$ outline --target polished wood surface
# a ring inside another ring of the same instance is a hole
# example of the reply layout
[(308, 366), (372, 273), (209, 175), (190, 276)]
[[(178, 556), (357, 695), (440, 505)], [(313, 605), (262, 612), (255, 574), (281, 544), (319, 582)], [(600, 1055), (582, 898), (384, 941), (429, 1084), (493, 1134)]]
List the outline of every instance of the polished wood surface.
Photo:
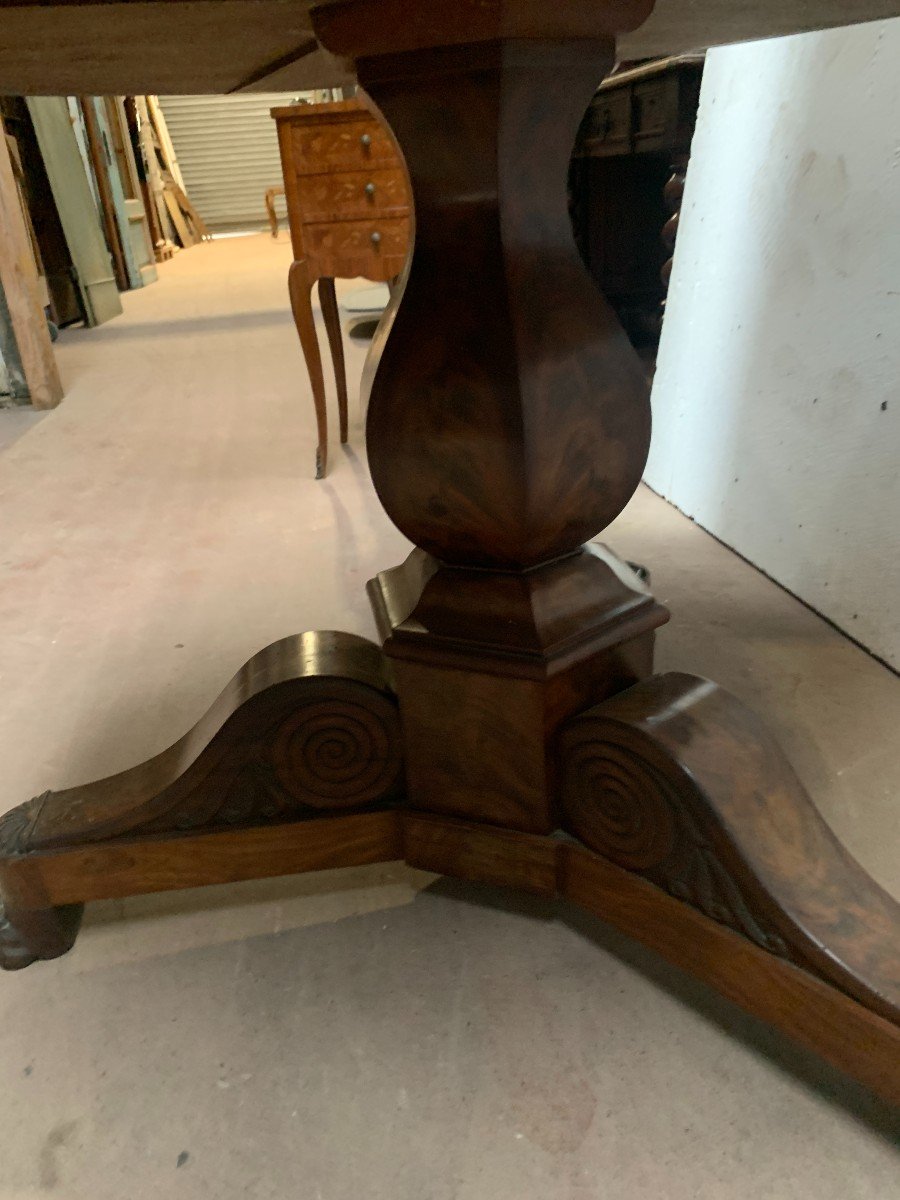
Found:
[[(196, 730), (166, 754), (112, 779), (32, 801), (7, 815), (0, 826), (0, 962), (9, 968), (61, 954), (75, 938), (80, 903), (101, 896), (402, 856), (418, 866), (568, 899), (617, 926), (893, 1101), (900, 1102), (899, 905), (872, 882), (829, 833), (770, 736), (741, 704), (702, 679), (652, 674), (653, 636), (666, 615), (639, 574), (606, 550), (584, 544), (618, 515), (640, 478), (649, 439), (649, 405), (640, 365), (607, 302), (592, 289), (570, 237), (564, 180), (575, 129), (601, 74), (616, 59), (616, 37), (648, 16), (649, 0), (569, 0), (552, 8), (532, 0), (469, 0), (451, 7), (411, 0), (347, 0), (312, 15), (318, 37), (372, 92), (408, 156), (419, 221), (415, 252), (372, 393), (368, 434), (373, 477), (389, 514), (418, 547), (404, 565), (381, 574), (370, 590), (385, 649), (341, 634), (302, 635), (255, 656)], [(831, 3), (726, 6), (699, 2), (681, 7), (686, 22), (705, 13), (759, 34), (777, 20), (825, 24), (839, 13)], [(346, 166), (346, 139), (328, 142), (329, 174)], [(305, 260), (297, 260), (291, 286), (309, 292)]]
[[(404, 149), (416, 203), (416, 238), (410, 274), (371, 393), (367, 427), (371, 475), (383, 507), (405, 535), (446, 564), (507, 569), (530, 567), (573, 551), (617, 516), (638, 484), (649, 447), (650, 409), (645, 375), (614, 315), (586, 275), (572, 239), (565, 187), (570, 149), (599, 72), (612, 66), (612, 42), (513, 42), (362, 61), (360, 80), (385, 115)], [(440, 297), (440, 320), (434, 317), (435, 296)]]
[(668, 617), (629, 568), (599, 547), (592, 547), (541, 570), (517, 575), (443, 567), (417, 551), (402, 568), (381, 574), (371, 590), (400, 702), (406, 750), (406, 791), (412, 806), (453, 816), (484, 820), (524, 831), (548, 832), (558, 825), (556, 768), (553, 747), (558, 728), (570, 715), (651, 673), (654, 630)]
[(379, 217), (373, 229), (373, 220), (312, 223), (304, 225), (304, 244), (308, 254), (325, 276), (331, 278), (341, 277), (350, 278), (358, 276), (384, 282), (398, 274), (406, 255), (409, 239), (409, 220), (405, 217), (383, 219)]
[[(416, 237), (409, 273), (371, 391), (367, 435), (372, 480), (389, 517), (433, 561), (425, 579), (420, 558), (380, 578), (378, 610), (393, 614), (387, 644), (404, 724), (408, 801), (417, 808), (538, 833), (556, 825), (555, 770), (551, 748), (559, 725), (575, 712), (650, 673), (653, 632), (667, 617), (623, 564), (581, 545), (621, 511), (639, 481), (649, 442), (649, 398), (644, 372), (614, 315), (585, 273), (572, 239), (565, 186), (569, 152), (584, 108), (594, 91), (599, 63), (612, 64), (612, 41), (555, 43), (513, 40), (364, 59), (359, 62), (360, 81), (389, 121), (404, 150), (416, 203)], [(377, 8), (372, 1), (322, 13), (322, 35), (336, 52), (363, 53), (369, 40), (352, 43), (352, 30), (368, 29)], [(452, 18), (438, 14), (427, 25), (404, 23), (396, 38), (403, 45), (453, 32)]]
[[(353, 72), (317, 42), (310, 13), (317, 0), (67, 0), (1, 0), (0, 5), (0, 90), (12, 94), (215, 94), (247, 88), (267, 92), (338, 86), (353, 81)], [(625, 10), (623, 0), (592, 0), (582, 6), (591, 37), (611, 27), (618, 35), (617, 55), (624, 60), (659, 57), (726, 43), (787, 34), (900, 15), (900, 0), (757, 0), (750, 4), (729, 0), (659, 0), (645, 23), (626, 32), (606, 15)], [(534, 0), (530, 7), (533, 28), (543, 37), (574, 36), (573, 14), (578, 6), (572, 1), (551, 6)], [(417, 0), (413, 21), (427, 22), (432, 11), (451, 13), (460, 29), (471, 28), (484, 11), (500, 8), (500, 0), (446, 4), (439, 0)], [(384, 13), (371, 27), (374, 45), (391, 5), (386, 0)], [(651, 5), (641, 4), (645, 16)]]
[[(291, 162), (299, 175), (326, 176), (319, 183), (329, 184), (328, 175), (363, 169), (397, 168), (397, 153), (389, 133), (373, 119), (370, 110), (359, 100), (352, 99), (308, 105), (302, 104), (278, 107), (271, 110), (271, 115), (277, 124), (285, 123), (291, 150)], [(364, 204), (367, 199), (363, 193), (360, 198)], [(315, 219), (305, 215), (303, 219)]]
[(608, 859), (639, 874), (772, 953), (799, 963), (888, 1019), (900, 1024), (900, 905), (881, 889), (837, 841), (759, 717), (712, 682), (674, 673), (643, 682), (574, 719), (562, 737), (564, 822), (579, 840)]
[[(370, 219), (375, 207), (376, 196), (378, 217), (403, 218), (409, 215), (409, 194), (404, 172), (394, 166), (345, 171), (337, 175), (328, 173), (308, 176), (303, 180), (303, 220), (308, 223), (325, 223), (343, 220)], [(358, 159), (351, 166), (358, 166)], [(392, 158), (396, 164), (396, 153)]]
[(301, 258), (293, 261), (289, 268), (288, 279), (288, 290), (293, 317), (303, 353), (312, 392), (317, 425), (316, 478), (323, 478), (327, 467), (328, 427), (323, 368), (310, 295), (313, 282), (307, 259)]
[(289, 297), (309, 374), (317, 421), (316, 478), (323, 478), (327, 471), (328, 427), (323, 371), (309, 293), (316, 281), (335, 373), (341, 442), (348, 441), (348, 400), (340, 319), (333, 279), (362, 277), (386, 283), (402, 272), (409, 248), (411, 221), (409, 192), (402, 161), (390, 133), (366, 104), (357, 99), (323, 104), (280, 107), (270, 110), (277, 125), (294, 260), (289, 270)]
[[(172, 747), (139, 766), (88, 785), (38, 797), (0, 818), (0, 889), (5, 915), (0, 932), (0, 966), (16, 966), (61, 952), (58, 940), (36, 932), (34, 911), (85, 899), (212, 882), (224, 871), (223, 879), (282, 872), (272, 866), (295, 858), (302, 870), (304, 838), (294, 839), (272, 860), (272, 846), (283, 835), (259, 833), (289, 820), (307, 821), (326, 812), (358, 811), (392, 805), (400, 795), (402, 751), (396, 701), (387, 686), (382, 655), (374, 644), (347, 633), (309, 633), (277, 642), (256, 655), (238, 673), (195, 727)], [(241, 833), (197, 843), (194, 850), (179, 841), (189, 832), (217, 833), (239, 829)], [(331, 830), (310, 859), (327, 866), (320, 855), (332, 853), (337, 830)], [(221, 862), (243, 862), (245, 874), (229, 874)], [(115, 842), (117, 848), (101, 851), (97, 847)]]
[[(542, 837), (395, 810), (240, 830), (183, 835), (172, 840), (117, 840), (69, 851), (45, 852), (21, 860), (15, 885), (23, 896), (59, 907), (20, 910), (20, 919), (50, 958), (69, 949), (77, 931), (82, 906), (74, 897), (111, 898), (145, 892), (402, 859), (414, 866), (475, 882), (507, 886), (550, 897), (556, 895), (589, 912), (661, 954), (666, 960), (706, 983), (740, 1007), (771, 1024), (861, 1082), (890, 1103), (900, 1104), (900, 1027), (785, 958), (774, 955), (645, 880), (590, 851), (559, 838)], [(34, 960), (0, 919), (0, 961), (8, 968), (22, 967)]]
[(554, 896), (557, 889), (557, 862), (558, 844), (549, 838), (406, 811), (402, 816), (403, 856), (408, 865), (464, 880), (517, 888), (531, 893)]
[(236, 825), (279, 819), (288, 813), (314, 815), (321, 810), (353, 808), (376, 803), (396, 793), (400, 780), (399, 728), (395, 701), (385, 683), (382, 655), (374, 644), (348, 633), (310, 633), (284, 639), (256, 654), (238, 673), (193, 730), (167, 750), (139, 766), (86, 787), (45, 794), (3, 822), (4, 843), (30, 851), (49, 849), (77, 838), (96, 841), (126, 833), (153, 833), (219, 824)]
[(113, 899), (125, 896), (390, 861), (403, 858), (397, 812), (385, 811), (322, 819), (169, 837), (165, 840), (121, 838), (117, 840), (38, 853), (8, 870), (7, 891), (24, 899), (39, 892), (44, 903), (70, 907), (88, 895), (93, 899)]
[(333, 364), (336, 381), (339, 416), (339, 434), (341, 443), (345, 443), (348, 438), (348, 400), (341, 324), (333, 276), (319, 278), (318, 287), (321, 308)]
[(777, 957), (630, 872), (577, 846), (562, 848), (560, 894), (661, 955), (664, 959), (706, 983), (746, 1011), (762, 1019), (858, 1080), (892, 1105), (900, 1105), (900, 1027), (787, 960)]
[(387, 281), (399, 274), (405, 264), (410, 226), (410, 199), (402, 161), (389, 132), (367, 105), (358, 99), (313, 105), (297, 105), (270, 110), (278, 130), (294, 259), (307, 259), (312, 278), (362, 275), (376, 281)]

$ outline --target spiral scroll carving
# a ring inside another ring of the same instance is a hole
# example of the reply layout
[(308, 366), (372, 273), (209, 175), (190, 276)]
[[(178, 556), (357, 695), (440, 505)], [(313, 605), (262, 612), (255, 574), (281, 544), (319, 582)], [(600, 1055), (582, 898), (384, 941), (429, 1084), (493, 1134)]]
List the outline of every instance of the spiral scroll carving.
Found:
[(377, 801), (396, 786), (401, 766), (399, 727), (396, 706), (379, 693), (371, 692), (363, 703), (335, 681), (331, 689), (339, 693), (302, 706), (281, 725), (275, 737), (272, 752), (273, 767), (278, 783), (294, 800), (317, 809), (339, 809), (363, 806)]
[(173, 829), (195, 830), (223, 825), (237, 826), (301, 819), (330, 811), (360, 810), (396, 800), (402, 777), (402, 744), (398, 712), (393, 695), (375, 680), (342, 676), (310, 674), (274, 688), (244, 707), (234, 718), (241, 735), (225, 737), (228, 725), (218, 737), (230, 747), (224, 756), (216, 758), (214, 741), (207, 752), (215, 762), (209, 773), (201, 772), (196, 788), (176, 787), (173, 799), (141, 827), (132, 825), (129, 831), (162, 832)]
[(589, 845), (620, 865), (632, 870), (647, 871), (657, 867), (672, 854), (676, 837), (673, 804), (667, 785), (647, 765), (612, 743), (583, 739), (570, 746), (566, 760), (566, 812), (573, 831)]
[(834, 836), (763, 722), (736, 697), (707, 680), (679, 672), (648, 677), (572, 719), (561, 733), (562, 806), (564, 826), (597, 855), (635, 873), (768, 951), (819, 977), (893, 1023), (900, 1022), (900, 904), (865, 872)]
[(385, 679), (383, 657), (379, 646), (352, 634), (325, 631), (284, 639), (259, 652), (241, 669), (209, 711), (183, 739), (156, 757), (122, 774), (64, 792), (48, 793), (0, 818), (0, 861), (34, 851), (57, 850), (119, 838), (259, 825), (319, 817), (323, 811), (359, 810), (397, 803), (402, 781), (402, 740), (396, 701)]
[(567, 828), (591, 849), (623, 867), (637, 873), (705, 913), (710, 918), (727, 925), (769, 951), (786, 957), (787, 945), (751, 908), (737, 883), (715, 853), (714, 846), (685, 801), (685, 786), (673, 763), (668, 773), (658, 756), (643, 752), (633, 735), (623, 735), (613, 723), (573, 723), (563, 737), (563, 804)]

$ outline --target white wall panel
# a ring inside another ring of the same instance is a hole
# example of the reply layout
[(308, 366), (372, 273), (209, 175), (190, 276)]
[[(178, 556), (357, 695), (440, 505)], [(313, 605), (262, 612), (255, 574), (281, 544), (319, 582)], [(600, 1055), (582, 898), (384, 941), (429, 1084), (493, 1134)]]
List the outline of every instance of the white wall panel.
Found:
[(654, 436), (646, 477), (650, 486), (884, 659), (900, 667), (900, 178), (900, 19), (877, 24), (715, 50), (708, 57), (654, 392)]

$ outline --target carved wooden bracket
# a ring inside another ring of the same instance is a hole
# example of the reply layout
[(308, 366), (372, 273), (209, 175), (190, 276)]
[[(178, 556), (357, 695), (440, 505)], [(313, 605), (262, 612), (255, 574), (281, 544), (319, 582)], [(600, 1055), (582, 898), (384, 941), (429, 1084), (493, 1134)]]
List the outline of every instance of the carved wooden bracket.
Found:
[[(327, 632), (287, 638), (258, 653), (241, 669), (204, 717), (178, 743), (140, 766), (92, 784), (39, 796), (0, 818), (0, 966), (12, 968), (66, 951), (77, 933), (79, 913), (47, 901), (38, 869), (45, 855), (84, 851), (98, 845), (158, 841), (160, 836), (232, 829), (247, 830), (314, 820), (326, 814), (371, 812), (391, 805), (398, 797), (402, 779), (402, 747), (396, 702), (385, 681), (383, 657), (379, 647), (352, 634)], [(155, 886), (141, 888), (140, 868), (134, 868), (136, 890), (155, 890)]]
[(597, 853), (657, 885), (774, 954), (792, 960), (891, 1021), (900, 1024), (900, 907), (851, 857), (822, 818), (774, 740), (754, 714), (717, 685), (690, 675), (668, 674), (646, 680), (574, 719), (562, 734), (563, 806), (568, 829)]

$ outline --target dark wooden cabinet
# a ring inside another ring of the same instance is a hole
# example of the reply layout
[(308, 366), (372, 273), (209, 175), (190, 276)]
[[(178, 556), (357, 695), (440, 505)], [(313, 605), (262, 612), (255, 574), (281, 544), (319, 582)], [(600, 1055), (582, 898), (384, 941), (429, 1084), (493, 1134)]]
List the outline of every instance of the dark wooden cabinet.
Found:
[(652, 355), (658, 344), (674, 228), (662, 237), (680, 197), (680, 189), (667, 186), (673, 178), (683, 180), (695, 124), (703, 66), (702, 56), (666, 59), (619, 72), (604, 82), (595, 94), (579, 130), (570, 171), (570, 192), (576, 241), (591, 274), (616, 311), (635, 347)]

